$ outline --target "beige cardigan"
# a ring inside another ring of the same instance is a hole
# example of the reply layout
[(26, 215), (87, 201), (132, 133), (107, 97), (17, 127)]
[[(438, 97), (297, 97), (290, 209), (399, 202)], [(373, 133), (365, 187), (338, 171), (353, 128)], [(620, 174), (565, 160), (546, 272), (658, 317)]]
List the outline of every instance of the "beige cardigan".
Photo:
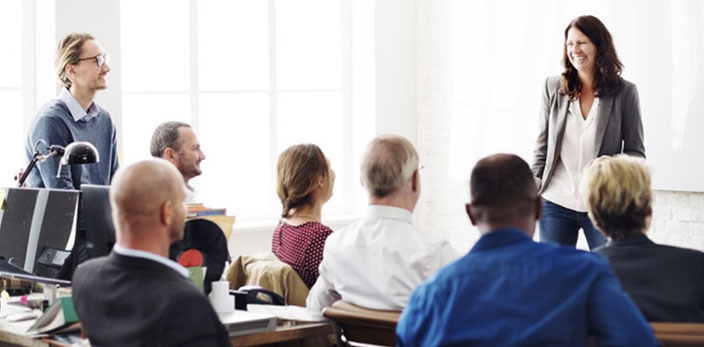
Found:
[(305, 284), (293, 268), (287, 264), (281, 261), (271, 252), (265, 252), (250, 256), (241, 256), (237, 257), (228, 269), (226, 278), (230, 284), (230, 289), (237, 289), (246, 285), (256, 285), (272, 291), (280, 295), (284, 298), (286, 305), (306, 306), (306, 300), (309, 290)]

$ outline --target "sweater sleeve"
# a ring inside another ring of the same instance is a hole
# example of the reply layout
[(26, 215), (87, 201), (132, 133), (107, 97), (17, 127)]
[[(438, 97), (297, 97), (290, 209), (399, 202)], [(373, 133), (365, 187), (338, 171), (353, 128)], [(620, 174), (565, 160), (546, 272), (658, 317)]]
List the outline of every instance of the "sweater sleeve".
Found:
[[(65, 147), (74, 141), (67, 126), (61, 120), (56, 117), (50, 116), (39, 117), (29, 136), (29, 141), (28, 145), (35, 146), (41, 139), (46, 145), (38, 145), (40, 153), (45, 154), (49, 153), (46, 147), (53, 145), (58, 145)], [(38, 164), (35, 169), (39, 177), (39, 183), (36, 179), (29, 183), (31, 185), (48, 188), (69, 189), (76, 189), (76, 185), (69, 166), (63, 166), (57, 178), (57, 173), (61, 157), (54, 156)], [(34, 147), (29, 150), (33, 151)]]
[(114, 175), (119, 167), (119, 160), (117, 150), (117, 137), (116, 130), (113, 126), (112, 138), (111, 153), (112, 162), (111, 165), (110, 180), (111, 182)]

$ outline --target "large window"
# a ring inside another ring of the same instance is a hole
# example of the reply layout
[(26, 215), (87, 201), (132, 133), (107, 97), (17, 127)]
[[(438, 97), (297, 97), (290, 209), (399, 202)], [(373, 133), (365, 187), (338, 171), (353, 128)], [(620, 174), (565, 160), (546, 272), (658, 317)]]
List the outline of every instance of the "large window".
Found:
[[(121, 5), (122, 69), (123, 87), (122, 142), (125, 164), (147, 157), (151, 134), (159, 123), (170, 119), (191, 122), (199, 135), (206, 160), (202, 162), (203, 175), (191, 182), (199, 190), (198, 199), (211, 206), (223, 206), (238, 217), (238, 223), (271, 220), (279, 216), (280, 206), (275, 194), (275, 165), (278, 154), (288, 146), (298, 143), (314, 143), (320, 146), (329, 158), (337, 175), (335, 195), (325, 208), (325, 215), (351, 214), (355, 200), (352, 195), (357, 186), (353, 176), (352, 129), (349, 108), (349, 69), (343, 52), (348, 52), (347, 0), (261, 1), (183, 0), (150, 1), (122, 0)], [(155, 18), (167, 6), (169, 14)]]
[(54, 83), (55, 79), (52, 70), (53, 50), (43, 48), (47, 45), (53, 46), (53, 2), (38, 0), (33, 1), (11, 0), (2, 0), (0, 4), (0, 39), (3, 49), (0, 55), (0, 66), (5, 67), (0, 75), (0, 104), (2, 108), (0, 147), (4, 155), (0, 161), (0, 187), (14, 186), (13, 176), (27, 163), (24, 147), (28, 125), (40, 106), (55, 95)]
[(476, 160), (491, 153), (502, 152), (517, 153), (530, 162), (537, 133), (538, 111), (546, 77), (560, 74), (564, 40), (564, 29), (578, 15), (589, 14), (597, 16), (610, 31), (620, 60), (624, 64), (623, 77), (636, 84), (638, 90), (648, 163), (653, 169), (653, 188), (667, 190), (704, 191), (704, 182), (701, 178), (704, 165), (700, 152), (704, 145), (701, 133), (704, 128), (704, 88), (702, 63), (704, 56), (704, 2), (697, 0), (632, 2), (603, 0), (587, 1), (543, 1), (484, 0), (480, 1), (458, 1), (453, 8), (453, 67), (450, 175), (456, 179), (465, 179)]
[(12, 0), (0, 2), (0, 40), (3, 44), (3, 54), (0, 54), (0, 65), (6, 67), (0, 80), (0, 105), (3, 105), (3, 134), (0, 138), (0, 148), (7, 149), (11, 148), (11, 151), (4, 150), (3, 160), (0, 164), (0, 177), (3, 186), (10, 185), (12, 177), (23, 162), (21, 148), (18, 144), (24, 143), (22, 133), (22, 66), (22, 36), (17, 34), (22, 32), (22, 0)]

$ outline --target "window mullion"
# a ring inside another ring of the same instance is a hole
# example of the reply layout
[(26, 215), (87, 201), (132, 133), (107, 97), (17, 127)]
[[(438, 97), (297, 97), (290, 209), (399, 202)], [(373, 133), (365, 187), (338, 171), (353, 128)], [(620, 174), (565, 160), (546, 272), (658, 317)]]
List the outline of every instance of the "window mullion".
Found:
[(199, 130), (199, 92), (198, 63), (198, 23), (197, 0), (189, 0), (189, 23), (190, 67), (190, 119), (191, 125), (194, 129)]
[(274, 166), (277, 160), (278, 152), (277, 154), (278, 143), (277, 139), (278, 133), (277, 93), (278, 93), (277, 87), (276, 50), (276, 0), (268, 0), (268, 44), (269, 48), (268, 52), (269, 64), (269, 114), (270, 158), (269, 162), (273, 164), (269, 171), (270, 182), (275, 182), (275, 170)]

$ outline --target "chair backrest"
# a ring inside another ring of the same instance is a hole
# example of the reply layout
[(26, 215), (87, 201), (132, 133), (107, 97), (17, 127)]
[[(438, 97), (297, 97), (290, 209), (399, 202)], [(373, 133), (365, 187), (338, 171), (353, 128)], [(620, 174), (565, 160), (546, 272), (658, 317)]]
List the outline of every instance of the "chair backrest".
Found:
[(340, 333), (345, 339), (347, 343), (354, 342), (385, 346), (395, 346), (396, 342), (395, 331), (401, 311), (395, 311), (377, 310), (360, 307), (344, 301), (339, 300), (330, 307), (323, 309), (323, 316), (336, 322), (340, 328)]
[(110, 186), (81, 184), (81, 204), (82, 214), (85, 219), (86, 237), (86, 248), (89, 258), (95, 258), (108, 255), (111, 251), (116, 241), (115, 236), (115, 230), (111, 207), (109, 199)]
[(225, 268), (225, 263), (230, 260), (226, 237), (218, 225), (210, 221), (202, 219), (194, 219), (186, 222), (184, 229), (184, 234), (183, 239), (172, 244), (170, 248), (169, 255), (170, 259), (177, 261), (181, 253), (189, 249), (198, 249), (203, 255), (206, 268), (206, 272), (204, 280), (204, 290), (207, 295), (211, 290), (211, 282), (220, 280)]
[(290, 305), (305, 306), (308, 293), (308, 288), (293, 268), (287, 264), (281, 261), (271, 252), (264, 252), (251, 256), (240, 256), (235, 259), (228, 270), (226, 277), (230, 284), (230, 289), (238, 289), (244, 286), (258, 286), (271, 291), (283, 297), (286, 305)]
[(651, 322), (651, 327), (652, 327), (656, 337), (665, 347), (670, 346), (685, 346), (704, 345), (704, 323), (681, 323), (659, 322)]

